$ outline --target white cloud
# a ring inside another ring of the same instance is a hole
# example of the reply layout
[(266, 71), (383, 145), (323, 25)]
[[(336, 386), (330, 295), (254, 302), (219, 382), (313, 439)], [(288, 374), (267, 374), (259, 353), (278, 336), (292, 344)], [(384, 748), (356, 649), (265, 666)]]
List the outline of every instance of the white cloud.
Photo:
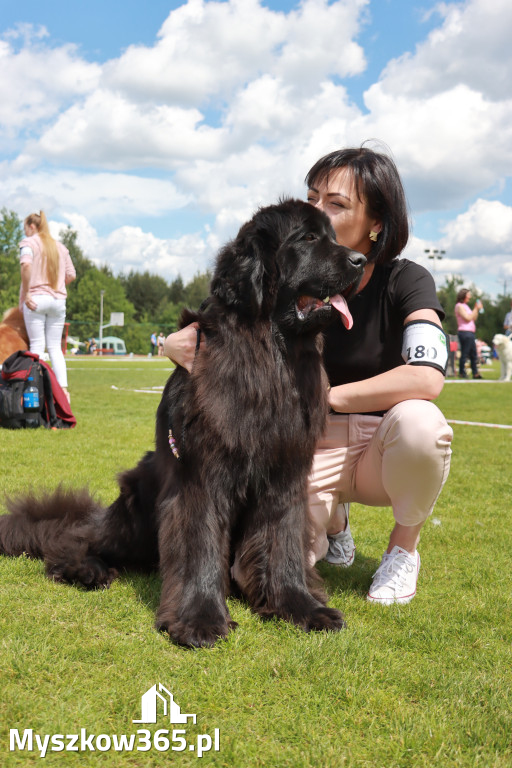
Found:
[[(0, 42), (0, 69), (2, 73), (0, 80), (0, 131), (10, 134), (15, 130), (26, 129), (41, 121), (51, 119), (72, 98), (91, 92), (97, 86), (101, 73), (101, 66), (80, 59), (75, 46), (70, 44), (52, 48), (40, 42), (48, 35), (46, 29), (38, 30), (25, 25), (19, 34), (9, 31)], [(21, 35), (26, 46), (17, 51), (14, 44)]]
[(477, 254), (486, 255), (507, 253), (512, 256), (512, 207), (507, 206), (499, 201), (493, 201), (478, 199), (467, 211), (457, 216), (455, 220), (445, 225), (445, 236), (443, 240), (447, 248), (455, 248), (460, 252), (470, 255)]
[(71, 209), (91, 220), (120, 219), (124, 217), (145, 216), (151, 217), (161, 215), (184, 206), (191, 200), (190, 196), (180, 192), (172, 182), (159, 179), (141, 177), (134, 174), (84, 173), (76, 171), (34, 171), (26, 176), (10, 176), (6, 178), (0, 178), (0, 197), (9, 200), (9, 206), (15, 210), (20, 211), (23, 218), (31, 210), (41, 209), (59, 214)]
[(427, 98), (414, 98), (398, 93), (391, 93), (377, 83), (366, 92), (365, 101), (372, 113), (359, 121), (395, 149), (396, 158), (407, 186), (411, 204), (417, 212), (453, 207), (494, 184), (496, 180), (512, 173), (512, 99), (500, 104), (490, 102), (485, 96), (462, 85)]
[(307, 0), (300, 5), (298, 10), (290, 12), (286, 38), (276, 64), (276, 73), (286, 81), (299, 84), (302, 92), (314, 92), (327, 76), (348, 77), (361, 73), (365, 69), (366, 63), (363, 49), (355, 40), (361, 24), (362, 12), (368, 4), (367, 0), (328, 3), (323, 0)]
[[(512, 276), (512, 208), (498, 201), (479, 199), (466, 210), (444, 226), (444, 236), (435, 243), (429, 242), (413, 237), (404, 255), (422, 264), (435, 273), (439, 284), (446, 278), (456, 274), (462, 276), (467, 283), (472, 283), (490, 295), (496, 295), (501, 289), (504, 278)], [(425, 248), (443, 251), (442, 257), (431, 261), (425, 253)]]
[(99, 260), (112, 266), (115, 272), (148, 271), (153, 274), (159, 274), (169, 281), (181, 275), (185, 283), (192, 279), (197, 272), (204, 272), (210, 265), (211, 254), (203, 237), (199, 234), (190, 234), (178, 239), (160, 239), (138, 227), (122, 227), (112, 232), (106, 239), (101, 241), (98, 256)]
[(221, 147), (222, 131), (202, 124), (203, 116), (197, 109), (190, 109), (160, 104), (145, 109), (117, 94), (98, 89), (82, 104), (75, 105), (61, 115), (54, 125), (44, 132), (37, 143), (27, 147), (27, 152), (34, 156), (41, 155), (53, 161), (76, 164), (77, 160), (87, 166), (115, 169), (158, 167), (169, 169), (194, 158), (218, 155)]
[(228, 95), (235, 86), (270, 66), (273, 48), (282, 41), (286, 33), (285, 17), (261, 6), (257, 0), (231, 0), (227, 2), (205, 2), (201, 0), (190, 0), (185, 4), (172, 11), (159, 32), (159, 39), (154, 47), (130, 46), (120, 58), (107, 64), (105, 68), (105, 81), (108, 86), (121, 91), (136, 101), (156, 100), (188, 106), (200, 104), (215, 97)]
[[(0, 130), (10, 154), (1, 166), (0, 197), (22, 216), (40, 207), (76, 226), (89, 256), (110, 262), (114, 268), (161, 269), (165, 278), (179, 268), (185, 278), (206, 267), (214, 251), (261, 204), (273, 203), (280, 194), (304, 195), (303, 177), (314, 160), (332, 149), (376, 137), (390, 147), (404, 179), (413, 213), (458, 209), (466, 212), (447, 225), (436, 243), (413, 239), (408, 251), (424, 261), (423, 247), (445, 247), (448, 254), (438, 271), (483, 270), (481, 259), (493, 259), (492, 268), (507, 270), (510, 259), (510, 207), (493, 205), (512, 172), (512, 96), (510, 92), (512, 6), (508, 0), (468, 0), (437, 5), (438, 25), (415, 49), (388, 63), (380, 77), (364, 94), (365, 112), (348, 97), (348, 79), (364, 71), (369, 40), (360, 35), (373, 5), (367, 0), (305, 0), (287, 13), (270, 10), (257, 0), (190, 0), (168, 14), (152, 46), (135, 45), (103, 65), (87, 62), (73, 45), (54, 46), (45, 28), (21, 27), (0, 39)], [(151, 234), (151, 217), (163, 216), (187, 205), (214, 221), (210, 229), (201, 231), (195, 219), (194, 232), (179, 240), (163, 240)], [(98, 237), (108, 223), (112, 235)]]
[[(368, 0), (305, 0), (298, 9), (286, 15), (268, 10), (255, 0), (231, 0), (222, 3), (192, 0), (169, 14), (154, 47), (132, 46), (118, 59), (105, 63), (98, 86), (88, 94), (75, 93), (75, 102), (25, 146), (22, 156), (26, 164), (43, 159), (68, 165), (124, 170), (157, 167), (172, 170), (208, 159), (220, 164), (254, 145), (272, 143), (278, 155), (286, 145), (302, 146), (319, 127), (341, 116), (344, 123), (355, 110), (347, 104), (346, 89), (329, 81), (329, 76), (344, 77), (363, 71), (364, 55), (360, 46), (354, 42)], [(344, 130), (337, 126), (335, 142), (341, 141)]]
[(443, 22), (415, 49), (388, 63), (378, 81), (365, 92), (365, 103), (370, 113), (360, 120), (370, 135), (379, 136), (392, 147), (405, 180), (410, 201), (415, 211), (436, 210), (459, 206), (490, 187), (499, 179), (512, 174), (512, 98), (510, 88), (512, 56), (509, 40), (512, 23), (512, 5), (506, 0), (467, 0), (463, 3), (442, 3), (435, 7), (442, 14)]
[(463, 2), (438, 3), (434, 12), (440, 13), (444, 20), (440, 26), (432, 31), (426, 40), (418, 45), (415, 54), (408, 53), (390, 62), (385, 69), (381, 78), (387, 90), (418, 98), (429, 97), (442, 91), (449, 90), (462, 83), (469, 88), (486, 94), (492, 100), (508, 99), (510, 95), (510, 69), (512, 65), (512, 50), (510, 44), (510, 31), (512, 27), (512, 4), (507, 0), (467, 0)]
[(163, 276), (169, 283), (180, 274), (186, 284), (199, 272), (203, 272), (211, 267), (214, 255), (219, 244), (209, 236), (207, 232), (188, 234), (178, 238), (159, 238), (139, 227), (123, 226), (111, 231), (106, 237), (101, 237), (85, 216), (71, 212), (63, 214), (63, 221), (50, 220), (49, 225), (52, 236), (58, 238), (61, 232), (69, 226), (77, 233), (77, 244), (85, 255), (98, 267), (107, 264), (115, 274), (127, 274), (131, 271), (147, 272)]
[(255, 0), (230, 0), (226, 2), (206, 2), (202, 0), (190, 0), (186, 4), (171, 12), (159, 33), (159, 39), (154, 47), (132, 46), (117, 60), (109, 62), (105, 68), (105, 83), (107, 87), (121, 91), (136, 102), (151, 100), (190, 106), (211, 102), (213, 98), (229, 98), (237, 89), (267, 73), (280, 77), (285, 83), (300, 83), (302, 90), (314, 88), (327, 75), (347, 76), (361, 72), (364, 67), (364, 56), (361, 46), (354, 41), (360, 22), (361, 11), (368, 5), (368, 0), (304, 0), (298, 9), (285, 14), (268, 9)]

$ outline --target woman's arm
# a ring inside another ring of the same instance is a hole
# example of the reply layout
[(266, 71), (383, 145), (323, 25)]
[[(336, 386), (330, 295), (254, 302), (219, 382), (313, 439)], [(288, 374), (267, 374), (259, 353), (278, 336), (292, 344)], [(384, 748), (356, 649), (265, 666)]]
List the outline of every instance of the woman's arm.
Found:
[(459, 305), (455, 313), (458, 314), (467, 322), (472, 320), (476, 320), (477, 317), (482, 304), (480, 300), (477, 300), (473, 309), (474, 310), (470, 310), (469, 307), (463, 304)]
[(30, 310), (35, 310), (37, 306), (35, 302), (30, 297), (29, 293), (32, 268), (32, 263), (25, 263), (21, 264), (21, 282), (20, 305), (25, 304)]
[[(444, 384), (444, 376), (442, 372), (430, 366), (402, 365), (371, 378), (361, 381), (342, 385), (331, 388), (329, 395), (329, 402), (333, 410), (343, 413), (360, 413), (386, 410), (400, 402), (410, 399), (434, 400), (440, 393)], [(404, 325), (415, 320), (427, 320), (441, 327), (438, 315), (434, 310), (424, 309), (412, 313), (405, 318)]]

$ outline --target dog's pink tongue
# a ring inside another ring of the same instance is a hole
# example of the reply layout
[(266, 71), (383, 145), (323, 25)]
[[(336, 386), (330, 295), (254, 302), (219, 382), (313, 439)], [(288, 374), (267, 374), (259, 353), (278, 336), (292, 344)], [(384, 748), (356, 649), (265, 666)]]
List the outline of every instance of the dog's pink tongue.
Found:
[(331, 305), (335, 307), (340, 314), (343, 323), (346, 329), (350, 330), (353, 325), (353, 319), (348, 307), (347, 303), (344, 297), (340, 295), (330, 296), (330, 301)]

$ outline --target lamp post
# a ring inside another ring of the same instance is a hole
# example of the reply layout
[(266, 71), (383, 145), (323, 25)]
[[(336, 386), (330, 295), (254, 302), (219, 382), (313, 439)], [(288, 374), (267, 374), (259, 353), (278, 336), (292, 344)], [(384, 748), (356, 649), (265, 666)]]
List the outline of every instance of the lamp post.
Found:
[(433, 261), (433, 275), (435, 281), (436, 273), (436, 263), (438, 260), (442, 260), (446, 252), (444, 250), (430, 249), (425, 249), (425, 253), (427, 254), (429, 259)]
[(102, 348), (103, 326), (103, 299), (105, 291), (101, 289), (100, 294), (100, 316), (99, 339), (99, 347), (98, 354), (102, 356)]

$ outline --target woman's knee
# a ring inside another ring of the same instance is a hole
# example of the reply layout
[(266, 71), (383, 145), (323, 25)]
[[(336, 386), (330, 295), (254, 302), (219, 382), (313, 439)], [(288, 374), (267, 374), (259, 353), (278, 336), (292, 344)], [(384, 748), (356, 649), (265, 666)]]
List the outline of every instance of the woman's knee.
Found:
[(432, 402), (425, 400), (407, 400), (393, 407), (384, 418), (381, 427), (386, 427), (384, 441), (387, 445), (399, 443), (408, 451), (413, 451), (415, 455), (430, 455), (438, 450), (446, 450), (452, 440), (453, 432), (439, 408)]

